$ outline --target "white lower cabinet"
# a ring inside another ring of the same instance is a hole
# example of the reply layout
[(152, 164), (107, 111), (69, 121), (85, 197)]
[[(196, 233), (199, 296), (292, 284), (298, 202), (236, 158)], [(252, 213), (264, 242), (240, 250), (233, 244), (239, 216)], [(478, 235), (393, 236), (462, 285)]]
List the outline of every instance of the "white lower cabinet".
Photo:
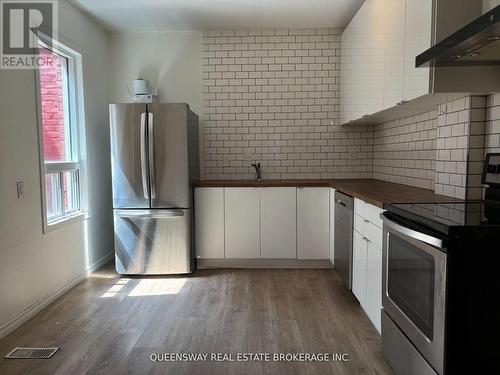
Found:
[(353, 263), (352, 286), (352, 291), (362, 306), (366, 300), (366, 291), (367, 269), (367, 243), (362, 235), (358, 231), (354, 230), (353, 233)]
[(378, 331), (381, 331), (382, 284), (382, 243), (383, 231), (380, 217), (381, 209), (356, 198), (354, 210), (354, 224), (355, 228), (353, 232), (353, 276), (352, 291), (369, 318)]
[(366, 283), (367, 287), (365, 311), (372, 322), (379, 332), (381, 331), (381, 317), (382, 295), (382, 250), (371, 241), (367, 243), (367, 262)]
[(196, 257), (200, 259), (290, 259), (327, 261), (319, 264), (328, 264), (329, 259), (333, 264), (334, 246), (334, 210), (332, 197), (335, 190), (328, 187), (312, 188), (280, 187), (238, 187), (216, 188), (200, 187), (195, 189), (195, 245)]
[(329, 229), (330, 237), (330, 261), (334, 266), (335, 243), (334, 245), (335, 223), (335, 189), (331, 188), (330, 191), (330, 225)]
[(329, 188), (297, 188), (297, 259), (329, 259), (330, 255), (330, 195)]
[(225, 258), (239, 258), (243, 259), (256, 258), (260, 258), (260, 193), (258, 188), (225, 188)]
[(200, 188), (195, 190), (195, 209), (194, 213), (195, 229), (195, 246), (197, 258), (225, 258), (224, 249), (224, 188)]
[(261, 233), (261, 258), (293, 259), (297, 257), (296, 236), (296, 187), (271, 187), (271, 188), (261, 188), (261, 219), (260, 223)]

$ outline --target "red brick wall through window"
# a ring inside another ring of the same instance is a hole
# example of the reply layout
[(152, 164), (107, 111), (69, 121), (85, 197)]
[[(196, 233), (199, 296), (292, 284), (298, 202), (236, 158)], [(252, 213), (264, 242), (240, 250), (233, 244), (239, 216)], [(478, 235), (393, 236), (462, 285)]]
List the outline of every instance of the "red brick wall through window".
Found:
[(65, 70), (63, 64), (65, 64), (65, 59), (57, 55), (46, 49), (42, 49), (40, 53), (44, 55), (52, 55), (53, 64), (40, 67), (40, 80), (41, 102), (43, 131), (44, 153), (45, 161), (63, 161), (67, 159), (65, 149), (65, 134), (64, 111), (64, 78)]

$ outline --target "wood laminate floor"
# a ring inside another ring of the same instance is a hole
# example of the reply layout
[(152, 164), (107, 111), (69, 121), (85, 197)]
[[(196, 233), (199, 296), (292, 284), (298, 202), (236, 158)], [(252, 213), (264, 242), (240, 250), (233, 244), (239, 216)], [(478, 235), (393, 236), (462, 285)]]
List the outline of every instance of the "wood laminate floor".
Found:
[[(198, 270), (190, 277), (172, 277), (122, 278), (114, 272), (113, 265), (109, 265), (82, 282), (38, 314), (24, 325), (0, 341), (0, 374), (263, 374), (392, 374), (381, 352), (380, 337), (352, 295), (344, 287), (334, 270)], [(255, 362), (251, 363), (235, 362), (152, 362), (149, 357), (153, 353), (249, 353), (348, 353), (349, 362)], [(49, 360), (7, 360), (2, 357), (16, 346), (61, 346), (60, 350)]]

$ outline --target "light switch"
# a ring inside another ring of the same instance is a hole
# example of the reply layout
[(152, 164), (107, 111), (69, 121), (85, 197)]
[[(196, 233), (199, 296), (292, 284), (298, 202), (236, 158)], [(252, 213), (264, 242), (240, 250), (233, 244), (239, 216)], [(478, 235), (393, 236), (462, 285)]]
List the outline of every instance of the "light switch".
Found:
[(17, 193), (18, 199), (21, 199), (23, 197), (24, 193), (24, 183), (22, 181), (18, 181), (16, 184), (17, 189)]

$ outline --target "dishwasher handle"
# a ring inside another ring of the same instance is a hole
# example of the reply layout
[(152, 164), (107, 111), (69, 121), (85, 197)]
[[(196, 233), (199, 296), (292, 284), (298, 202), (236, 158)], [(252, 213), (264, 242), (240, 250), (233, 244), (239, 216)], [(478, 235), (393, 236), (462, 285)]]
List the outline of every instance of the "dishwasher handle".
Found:
[(347, 207), (346, 203), (345, 203), (342, 201), (337, 199), (336, 202), (338, 204), (344, 206), (342, 207)]

